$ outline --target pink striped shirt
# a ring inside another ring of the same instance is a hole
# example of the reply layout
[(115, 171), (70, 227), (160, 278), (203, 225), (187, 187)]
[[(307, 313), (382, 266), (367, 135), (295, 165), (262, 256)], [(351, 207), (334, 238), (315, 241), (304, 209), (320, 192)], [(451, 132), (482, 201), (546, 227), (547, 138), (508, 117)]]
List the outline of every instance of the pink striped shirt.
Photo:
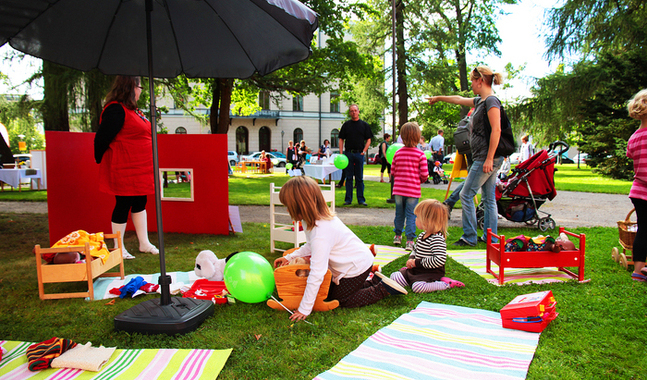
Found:
[(634, 180), (629, 195), (630, 198), (636, 198), (644, 200), (647, 200), (647, 128), (639, 128), (629, 139), (627, 146), (627, 157), (633, 159), (634, 173)]
[(392, 161), (391, 172), (394, 178), (393, 194), (415, 198), (421, 198), (421, 184), (427, 180), (429, 173), (425, 154), (419, 149), (415, 147), (402, 147), (396, 152)]

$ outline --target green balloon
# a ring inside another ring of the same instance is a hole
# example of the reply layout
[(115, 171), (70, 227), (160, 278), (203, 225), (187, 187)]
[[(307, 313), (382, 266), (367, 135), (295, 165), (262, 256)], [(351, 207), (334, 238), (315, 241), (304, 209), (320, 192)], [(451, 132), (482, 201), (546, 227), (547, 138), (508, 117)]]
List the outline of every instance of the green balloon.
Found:
[(237, 299), (243, 302), (250, 303), (256, 303), (263, 302), (270, 298), (275, 289), (275, 280), (272, 266), (264, 257), (257, 253), (247, 251), (237, 253), (227, 261), (224, 271), (224, 280), (228, 291)]
[(386, 152), (386, 157), (388, 162), (391, 164), (393, 160), (394, 154), (395, 156), (396, 151), (405, 146), (403, 145), (405, 144), (397, 143), (390, 145)]
[(287, 163), (286, 165), (286, 169), (289, 170), (293, 168), (293, 164), (291, 163)]
[(348, 165), (349, 161), (346, 155), (342, 154), (340, 154), (335, 157), (334, 162), (335, 167), (339, 169), (345, 169)]
[(425, 150), (425, 155), (428, 160), (431, 159), (432, 153), (431, 155), (431, 151), (427, 150), (426, 152)]

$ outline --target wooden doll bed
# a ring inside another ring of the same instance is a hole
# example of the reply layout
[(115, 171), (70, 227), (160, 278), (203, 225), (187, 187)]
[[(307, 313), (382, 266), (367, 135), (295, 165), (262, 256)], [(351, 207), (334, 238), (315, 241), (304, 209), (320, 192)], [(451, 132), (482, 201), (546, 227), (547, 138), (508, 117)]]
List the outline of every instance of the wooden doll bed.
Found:
[[(110, 254), (104, 264), (100, 258), (91, 259), (90, 246), (87, 242), (84, 246), (72, 246), (52, 248), (41, 248), (40, 245), (36, 245), (34, 250), (36, 257), (36, 264), (38, 280), (39, 296), (41, 300), (52, 299), (59, 299), (83, 297), (89, 297), (90, 301), (94, 299), (93, 280), (98, 277), (119, 277), (124, 280), (124, 270), (121, 241), (119, 231), (115, 234), (104, 234), (104, 239), (116, 238), (119, 243), (117, 248), (110, 250)], [(42, 254), (61, 253), (67, 252), (80, 252), (84, 254), (86, 258), (86, 263), (62, 264), (46, 264), (42, 258)], [(62, 283), (64, 282), (87, 282), (88, 286), (88, 291), (84, 292), (60, 293), (52, 293), (46, 294), (44, 288), (44, 284), (49, 283)], [(106, 272), (119, 264), (119, 272)]]

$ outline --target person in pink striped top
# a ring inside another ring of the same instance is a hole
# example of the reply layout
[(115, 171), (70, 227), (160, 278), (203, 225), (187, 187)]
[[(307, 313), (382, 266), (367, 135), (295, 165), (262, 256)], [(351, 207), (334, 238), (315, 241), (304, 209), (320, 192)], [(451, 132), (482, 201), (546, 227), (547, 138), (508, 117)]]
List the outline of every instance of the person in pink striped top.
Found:
[(645, 267), (645, 263), (647, 256), (647, 88), (634, 95), (627, 105), (629, 116), (640, 121), (640, 126), (638, 130), (634, 132), (628, 141), (626, 154), (628, 158), (633, 159), (634, 175), (634, 180), (629, 195), (631, 200), (634, 205), (637, 218), (637, 229), (632, 252), (634, 264), (634, 271), (631, 276), (633, 280), (647, 282), (647, 267)]
[(393, 192), (396, 206), (394, 224), (394, 245), (402, 245), (402, 231), (406, 221), (405, 233), (406, 237), (406, 250), (412, 251), (413, 247), (413, 241), (416, 235), (416, 218), (414, 210), (421, 196), (421, 184), (427, 180), (429, 175), (426, 156), (421, 150), (416, 147), (420, 140), (421, 132), (417, 123), (409, 122), (404, 124), (400, 130), (400, 135), (405, 146), (395, 152), (391, 166), (391, 174), (394, 180)]

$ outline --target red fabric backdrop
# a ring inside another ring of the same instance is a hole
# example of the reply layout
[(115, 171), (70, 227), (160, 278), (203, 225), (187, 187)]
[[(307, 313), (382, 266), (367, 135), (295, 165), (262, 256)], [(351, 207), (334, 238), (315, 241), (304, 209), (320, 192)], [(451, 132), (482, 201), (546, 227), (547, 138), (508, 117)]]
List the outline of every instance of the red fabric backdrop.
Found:
[[(99, 165), (95, 163), (93, 149), (94, 133), (59, 132), (47, 131), (46, 136), (47, 147), (48, 207), (50, 246), (70, 232), (81, 229), (91, 233), (100, 232), (111, 232), (110, 220), (115, 201), (113, 196), (102, 193), (98, 190)], [(159, 168), (191, 168), (194, 185), (194, 202), (162, 200), (163, 228), (165, 232), (220, 234), (228, 234), (228, 196), (227, 135), (158, 135)], [(157, 231), (155, 203), (154, 195), (149, 195), (147, 207), (149, 231)], [(129, 218), (128, 230), (134, 230)]]

